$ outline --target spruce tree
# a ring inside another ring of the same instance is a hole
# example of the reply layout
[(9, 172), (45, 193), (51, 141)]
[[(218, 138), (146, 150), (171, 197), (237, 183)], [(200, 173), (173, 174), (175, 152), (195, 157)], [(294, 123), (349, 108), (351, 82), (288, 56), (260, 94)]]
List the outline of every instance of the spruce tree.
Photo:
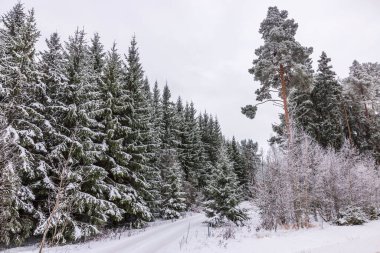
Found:
[(187, 104), (185, 111), (185, 119), (187, 135), (187, 144), (185, 152), (186, 154), (186, 162), (188, 169), (188, 181), (194, 186), (199, 187), (199, 177), (202, 167), (205, 163), (204, 158), (204, 149), (201, 140), (201, 135), (199, 127), (197, 120), (196, 110), (192, 101), (189, 105)]
[(184, 189), (184, 173), (178, 158), (180, 152), (181, 146), (180, 124), (182, 123), (183, 109), (182, 102), (178, 102), (178, 106), (171, 101), (171, 93), (167, 84), (165, 84), (161, 99), (160, 100), (158, 86), (155, 85), (153, 94), (154, 108), (157, 116), (160, 116), (160, 120), (156, 121), (155, 128), (160, 132), (160, 140), (161, 146), (158, 161), (158, 167), (160, 168), (162, 181), (161, 194), (161, 216), (164, 218), (178, 218), (181, 210), (183, 211), (187, 208)]
[[(117, 51), (116, 44), (113, 44), (112, 48), (107, 54), (104, 60), (104, 66), (102, 78), (100, 85), (101, 98), (98, 104), (98, 110), (97, 119), (101, 127), (102, 139), (98, 146), (102, 146), (96, 165), (102, 168), (106, 171), (105, 175), (108, 176), (103, 180), (108, 184), (104, 191), (108, 200), (117, 205), (119, 212), (125, 221), (134, 222), (137, 227), (140, 224), (141, 218), (149, 219), (150, 215), (141, 196), (134, 187), (133, 180), (136, 176), (129, 166), (129, 161), (132, 157), (124, 143), (130, 131), (130, 126), (129, 115), (132, 110), (131, 99), (123, 81), (124, 77), (121, 58)], [(119, 221), (119, 217), (117, 217), (112, 221)]]
[(187, 152), (190, 144), (188, 127), (186, 123), (186, 113), (185, 108), (183, 105), (181, 97), (178, 97), (176, 104), (176, 115), (174, 124), (176, 132), (175, 131), (176, 138), (178, 143), (176, 148), (178, 155), (178, 159), (180, 163), (182, 169), (184, 173), (184, 179), (189, 182), (189, 172), (191, 169), (188, 165), (188, 152)]
[(45, 87), (39, 81), (39, 74), (36, 67), (35, 56), (35, 44), (40, 34), (37, 29), (33, 10), (25, 11), (22, 3), (17, 3), (12, 9), (1, 18), (2, 27), (0, 31), (0, 66), (1, 100), (0, 107), (8, 125), (6, 130), (12, 134), (14, 139), (14, 153), (18, 155), (13, 168), (19, 186), (17, 190), (17, 195), (9, 203), (8, 209), (12, 211), (12, 215), (18, 218), (17, 223), (11, 223), (7, 228), (7, 243), (21, 244), (25, 239), (31, 235), (36, 224), (41, 221), (42, 213), (38, 211), (40, 203), (39, 199), (41, 191), (46, 191), (50, 185), (43, 183), (48, 181), (45, 156), (47, 151), (43, 139), (43, 128), (45, 121), (43, 114), (44, 108), (42, 101)]
[(165, 219), (169, 219), (180, 218), (181, 212), (186, 210), (186, 202), (185, 193), (183, 189), (183, 174), (179, 163), (176, 158), (176, 153), (169, 149), (164, 149), (160, 155), (159, 164), (162, 179), (161, 194), (162, 201), (161, 206), (161, 216)]
[[(193, 103), (187, 103), (181, 114), (180, 128), (181, 140), (180, 147), (176, 149), (179, 154), (179, 159), (180, 163), (185, 175), (185, 190), (187, 194), (188, 205), (193, 205), (197, 200), (198, 192), (199, 186), (200, 188), (199, 180), (202, 167), (206, 163), (203, 159), (204, 154), (203, 146), (201, 142), (201, 137), (196, 116), (196, 111)], [(179, 107), (177, 102), (177, 112)]]
[(199, 188), (203, 189), (207, 184), (209, 180), (211, 172), (213, 169), (213, 163), (210, 158), (210, 154), (209, 149), (210, 146), (209, 141), (208, 127), (209, 115), (206, 113), (203, 114), (199, 114), (198, 118), (199, 138), (197, 146), (198, 148), (201, 167), (201, 168), (198, 175), (198, 182)]
[(297, 128), (301, 129), (307, 133), (314, 138), (318, 135), (317, 124), (318, 117), (311, 95), (311, 89), (304, 90), (298, 89), (299, 90), (294, 90), (290, 93), (289, 98), (289, 109), (291, 116), (292, 120), (292, 124), (294, 124)]
[(324, 147), (332, 147), (336, 149), (339, 149), (343, 143), (344, 135), (343, 131), (341, 106), (342, 92), (342, 88), (335, 78), (335, 72), (331, 71), (332, 67), (330, 64), (331, 59), (327, 57), (326, 53), (323, 51), (319, 61), (318, 70), (316, 74), (314, 88), (312, 92), (312, 98), (317, 117), (317, 124), (315, 132), (316, 136), (315, 137), (318, 143), (319, 143)]
[(161, 93), (160, 92), (157, 81), (156, 81), (153, 88), (152, 101), (152, 125), (153, 133), (152, 131), (154, 142), (158, 145), (159, 149), (162, 145), (161, 138), (163, 135), (164, 126), (163, 115), (163, 109)]
[[(47, 153), (46, 160), (48, 161), (47, 174), (50, 180), (44, 180), (50, 184), (49, 190), (41, 193), (40, 202), (43, 203), (41, 209), (43, 216), (34, 233), (36, 235), (40, 235), (46, 230), (50, 231), (57, 230), (58, 227), (62, 228), (66, 220), (64, 217), (69, 217), (71, 214), (67, 212), (67, 209), (63, 207), (55, 214), (53, 219), (47, 224), (48, 218), (53, 207), (58, 194), (58, 188), (61, 184), (60, 179), (61, 178), (68, 182), (67, 173), (63, 179), (60, 170), (63, 160), (66, 159), (65, 154), (67, 150), (67, 138), (65, 129), (60, 120), (65, 116), (68, 109), (63, 102), (65, 94), (63, 93), (67, 80), (64, 73), (64, 67), (63, 51), (58, 34), (54, 33), (46, 40), (47, 50), (41, 52), (41, 60), (38, 65), (41, 77), (40, 78), (41, 83), (46, 87), (43, 102), (45, 110), (44, 112), (45, 122), (43, 129), (44, 140), (46, 144)], [(56, 241), (64, 241), (64, 238), (59, 238), (61, 234), (54, 232)], [(52, 239), (53, 234), (49, 233), (47, 236)]]
[(107, 223), (111, 217), (119, 220), (121, 216), (120, 211), (114, 204), (105, 199), (104, 192), (105, 185), (104, 180), (106, 176), (104, 169), (96, 165), (97, 153), (95, 149), (94, 140), (97, 135), (93, 130), (97, 122), (92, 117), (91, 113), (94, 108), (94, 100), (97, 93), (97, 84), (92, 82), (92, 73), (93, 66), (90, 60), (89, 48), (85, 40), (85, 31), (77, 29), (73, 36), (70, 36), (64, 52), (65, 66), (65, 76), (67, 83), (62, 91), (65, 95), (62, 100), (67, 108), (64, 116), (59, 119), (59, 124), (63, 126), (62, 134), (66, 136), (62, 146), (65, 159), (70, 161), (71, 172), (69, 179), (67, 192), (75, 200), (72, 204), (72, 208), (69, 215), (64, 216), (63, 224), (65, 224), (64, 234), (62, 240), (76, 240), (80, 238), (90, 236), (99, 233), (99, 228)]
[(208, 148), (209, 146), (209, 157), (211, 162), (212, 162), (215, 166), (219, 158), (219, 151), (223, 143), (223, 138), (218, 120), (217, 119), (216, 117), (214, 120), (214, 117), (210, 116), (209, 121), (207, 126), (209, 135), (210, 136), (209, 143)]
[(246, 167), (247, 173), (248, 189), (249, 187), (249, 194), (253, 194), (252, 189), (254, 185), (255, 187), (256, 181), (256, 175), (258, 170), (261, 165), (260, 155), (258, 152), (258, 146), (257, 142), (253, 142), (253, 140), (249, 139), (247, 140), (242, 140), (241, 143), (241, 154), (243, 158), (244, 166)]
[(162, 98), (162, 124), (161, 137), (162, 149), (174, 149), (178, 146), (177, 135), (177, 131), (176, 133), (177, 128), (176, 123), (176, 117), (175, 104), (170, 100), (171, 96), (171, 93), (169, 88), (167, 84), (166, 84), (163, 91)]
[[(151, 200), (152, 197), (149, 191), (150, 186), (146, 179), (152, 169), (149, 163), (149, 156), (147, 153), (147, 146), (154, 145), (153, 141), (150, 122), (151, 113), (148, 99), (144, 90), (144, 72), (140, 60), (136, 39), (133, 36), (126, 60), (126, 65), (124, 71), (124, 75), (123, 79), (126, 91), (130, 98), (130, 102), (131, 110), (128, 115), (129, 121), (128, 127), (131, 129), (124, 141), (124, 144), (127, 148), (128, 153), (132, 156), (128, 164), (129, 169), (134, 173), (135, 177), (130, 179), (132, 185), (138, 194), (145, 200)], [(142, 215), (136, 216), (137, 220), (148, 220), (153, 218), (145, 201), (140, 204), (146, 208), (146, 212)]]
[(24, 238), (21, 237), (18, 233), (22, 231), (25, 224), (22, 224), (20, 218), (19, 206), (22, 205), (22, 198), (21, 200), (18, 193), (21, 186), (21, 179), (16, 170), (20, 164), (17, 164), (18, 160), (14, 153), (15, 149), (17, 146), (17, 140), (18, 136), (16, 131), (11, 128), (9, 128), (5, 117), (1, 114), (0, 123), (0, 197), (0, 224), (2, 224), (0, 228), (0, 245), (4, 244), (7, 246), (12, 243), (20, 244)]
[[(160, 186), (162, 182), (161, 174), (158, 165), (158, 160), (160, 152), (160, 145), (159, 132), (156, 132), (156, 128), (155, 126), (158, 115), (154, 115), (155, 111), (154, 106), (154, 101), (153, 94), (150, 89), (149, 79), (145, 78), (143, 88), (144, 95), (148, 103), (149, 121), (149, 136), (147, 144), (147, 150), (148, 166), (146, 174), (146, 179), (149, 185), (148, 192), (149, 190), (149, 195), (147, 199), (146, 199), (148, 206), (152, 213), (155, 218), (160, 217), (160, 207), (161, 201)], [(157, 120), (160, 121), (160, 119)]]
[(204, 201), (206, 215), (209, 219), (208, 222), (213, 226), (217, 226), (223, 223), (226, 219), (233, 222), (238, 225), (243, 224), (243, 221), (247, 219), (246, 213), (238, 207), (241, 197), (238, 190), (238, 181), (234, 171), (232, 162), (229, 160), (226, 148), (223, 144), (219, 150), (217, 163), (212, 172), (210, 180), (204, 190), (205, 198), (205, 203)]
[(248, 174), (247, 167), (245, 167), (244, 161), (241, 154), (240, 148), (234, 137), (233, 137), (228, 149), (228, 152), (230, 160), (231, 160), (234, 171), (237, 177), (239, 187), (242, 192), (243, 195), (247, 196), (248, 194)]

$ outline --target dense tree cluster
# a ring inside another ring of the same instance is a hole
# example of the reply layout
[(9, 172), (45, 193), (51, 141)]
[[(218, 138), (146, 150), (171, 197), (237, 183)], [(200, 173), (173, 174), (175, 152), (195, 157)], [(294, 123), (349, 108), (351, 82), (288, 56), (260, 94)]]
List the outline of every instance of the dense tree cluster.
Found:
[[(249, 71), (261, 85), (256, 92), (258, 104), (242, 107), (242, 113), (253, 119), (257, 110), (257, 106), (265, 102), (272, 102), (284, 108), (284, 114), (280, 114), (280, 124), (272, 126), (276, 135), (269, 140), (273, 147), (256, 177), (256, 188), (257, 204), (261, 208), (263, 227), (275, 230), (279, 225), (293, 225), (297, 227), (309, 226), (310, 215), (341, 224), (358, 224), (367, 219), (378, 217), (380, 213), (379, 185), (380, 143), (380, 116), (379, 112), (380, 94), (380, 65), (376, 63), (359, 63), (355, 60), (351, 67), (349, 76), (341, 81), (337, 79), (326, 53), (322, 51), (316, 73), (312, 70), (310, 55), (312, 49), (300, 46), (294, 37), (298, 26), (293, 19), (288, 19), (288, 11), (281, 11), (276, 7), (269, 7), (267, 15), (259, 29), (265, 44), (254, 51), (257, 57), (253, 62), (253, 66)], [(278, 93), (281, 100), (272, 97), (272, 92)]]
[(311, 59), (312, 48), (302, 46), (295, 38), (299, 24), (288, 18), (288, 12), (271, 6), (259, 30), (265, 44), (256, 50), (253, 66), (249, 71), (261, 85), (256, 92), (258, 104), (245, 106), (242, 111), (248, 118), (254, 118), (259, 104), (271, 101), (285, 110), (280, 116), (280, 124), (272, 126), (277, 135), (271, 138), (272, 148), (264, 162), (259, 157), (257, 144), (251, 140), (237, 141), (234, 137), (230, 140), (223, 136), (218, 119), (207, 112), (198, 113), (193, 102), (184, 102), (180, 96), (175, 101), (167, 84), (161, 89), (157, 82), (151, 87), (143, 68), (136, 40), (133, 36), (127, 54), (122, 57), (115, 42), (109, 50), (105, 50), (99, 34), (94, 34), (89, 41), (84, 30), (77, 29), (67, 41), (61, 42), (59, 34), (54, 32), (46, 41), (46, 49), (38, 53), (35, 46), (40, 37), (33, 10), (26, 11), (19, 2), (8, 12), (1, 17), (0, 38), (0, 246), (19, 245), (31, 238), (42, 239), (41, 248), (46, 243), (57, 244), (86, 239), (101, 233), (104, 229), (122, 226), (139, 227), (157, 218), (170, 219), (179, 218), (183, 212), (200, 206), (204, 208), (210, 225), (217, 226), (229, 220), (240, 226), (248, 216), (239, 206), (240, 201), (253, 198), (261, 211), (263, 228), (274, 229), (281, 225), (309, 226), (311, 215), (339, 224), (358, 224), (367, 219), (377, 218), (380, 213), (380, 180), (379, 176), (380, 152), (380, 65), (376, 63), (361, 63), (353, 61), (348, 78), (339, 80), (332, 68), (329, 57), (323, 51), (318, 62), (318, 69), (314, 72)]
[[(226, 218), (240, 223), (246, 215), (236, 207), (240, 200), (249, 195), (248, 186), (256, 168), (257, 145), (249, 139), (242, 146), (234, 139), (230, 142), (223, 137), (217, 118), (207, 113), (198, 114), (193, 103), (183, 103), (180, 97), (174, 104), (168, 85), (164, 86), (162, 94), (157, 83), (151, 88), (143, 69), (135, 36), (133, 37), (125, 58), (121, 56), (115, 43), (107, 52), (101, 43), (100, 36), (96, 34), (88, 41), (85, 32), (79, 29), (65, 42), (61, 42), (58, 33), (53, 33), (46, 41), (46, 49), (38, 53), (34, 47), (41, 34), (37, 29), (33, 10), (25, 11), (22, 4), (18, 3), (1, 18), (0, 47), (1, 123), (0, 128), (0, 211), (0, 244), (11, 245), (21, 244), (30, 237), (42, 237), (52, 243), (62, 243), (90, 237), (101, 232), (104, 227), (110, 228), (125, 225), (137, 227), (156, 218), (172, 219), (180, 217), (181, 213), (196, 205), (207, 205), (211, 217)], [(229, 209), (224, 209), (223, 198), (230, 198)], [(211, 187), (222, 188), (223, 192), (212, 191)]]
[[(290, 139), (291, 126), (294, 125), (304, 131), (325, 148), (333, 147), (336, 151), (341, 148), (346, 138), (362, 153), (371, 153), (380, 164), (379, 150), (380, 120), (379, 114), (380, 88), (380, 65), (376, 63), (365, 63), (361, 64), (355, 61), (351, 67), (349, 77), (339, 81), (330, 64), (331, 60), (324, 51), (319, 58), (316, 74), (312, 69), (310, 56), (312, 49), (300, 45), (294, 38), (299, 25), (292, 19), (288, 19), (288, 11), (281, 11), (276, 7), (270, 7), (266, 17), (261, 24), (259, 31), (264, 41), (264, 45), (255, 50), (256, 57), (253, 62), (253, 66), (249, 71), (261, 85), (256, 92), (258, 104), (242, 107), (242, 111), (248, 118), (254, 118), (257, 110), (257, 106), (265, 102), (272, 102), (284, 108), (285, 112), (280, 117), (281, 123), (272, 127), (277, 135), (269, 139), (271, 143), (281, 143), (287, 135)], [(277, 92), (281, 99), (272, 96)]]

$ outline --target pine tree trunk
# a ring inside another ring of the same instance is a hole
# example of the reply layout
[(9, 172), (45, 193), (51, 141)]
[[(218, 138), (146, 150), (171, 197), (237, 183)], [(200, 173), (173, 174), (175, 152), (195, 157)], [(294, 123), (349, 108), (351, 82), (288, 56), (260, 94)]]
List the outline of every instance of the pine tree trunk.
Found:
[(280, 64), (280, 71), (281, 87), (281, 91), (284, 107), (284, 111), (285, 121), (288, 137), (290, 140), (290, 129), (289, 114), (287, 102), (286, 87), (286, 82), (284, 76), (284, 68), (282, 64)]

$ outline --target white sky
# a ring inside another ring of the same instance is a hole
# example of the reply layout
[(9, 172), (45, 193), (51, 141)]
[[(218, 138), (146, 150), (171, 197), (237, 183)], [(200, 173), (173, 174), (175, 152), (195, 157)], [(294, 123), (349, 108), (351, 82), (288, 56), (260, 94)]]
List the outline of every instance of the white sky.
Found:
[[(349, 67), (355, 58), (360, 62), (371, 62), (380, 61), (380, 0), (320, 0), (316, 1), (274, 0), (152, 0), (66, 0), (62, 1), (42, 0), (24, 0), (26, 8), (34, 7), (39, 28), (42, 35), (37, 47), (42, 50), (45, 46), (44, 39), (57, 30), (63, 40), (74, 32), (77, 26), (85, 28), (89, 39), (95, 31), (100, 33), (104, 45), (108, 50), (115, 39), (120, 52), (126, 53), (132, 34), (136, 34), (144, 69), (152, 84), (157, 79), (161, 89), (167, 80), (175, 100), (179, 94), (185, 100), (192, 100), (200, 111), (206, 110), (218, 116), (224, 134), (228, 137), (235, 135), (238, 139), (250, 138), (259, 142), (260, 146), (266, 148), (266, 141), (272, 133), (271, 124), (277, 120), (278, 109), (270, 105), (259, 108), (256, 119), (250, 120), (240, 113), (240, 107), (254, 102), (254, 92), (259, 85), (247, 71), (254, 57), (254, 50), (262, 44), (258, 29), (261, 22), (265, 17), (267, 8), (274, 5), (289, 11), (289, 17), (294, 18), (299, 25), (296, 37), (303, 46), (314, 46), (313, 60), (315, 65), (321, 51), (325, 50), (332, 61), (335, 70), (341, 78), (347, 76)], [(8, 10), (17, 2), (14, 0), (0, 0), (1, 13)]]

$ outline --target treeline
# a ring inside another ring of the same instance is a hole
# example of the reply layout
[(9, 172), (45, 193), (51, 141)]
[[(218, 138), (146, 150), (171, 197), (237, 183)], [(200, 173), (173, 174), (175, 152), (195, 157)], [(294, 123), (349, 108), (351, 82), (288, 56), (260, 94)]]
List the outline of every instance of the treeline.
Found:
[(259, 31), (265, 43), (255, 51), (256, 57), (253, 61), (253, 66), (249, 71), (260, 84), (260, 88), (256, 92), (257, 104), (243, 107), (241, 112), (250, 118), (254, 118), (259, 104), (270, 102), (283, 108), (284, 113), (280, 115), (281, 123), (272, 127), (276, 135), (269, 140), (273, 145), (263, 169), (259, 171), (257, 186), (257, 203), (262, 212), (263, 227), (273, 229), (283, 225), (302, 227), (307, 227), (310, 223), (310, 215), (339, 224), (359, 224), (368, 219), (378, 218), (380, 214), (380, 200), (379, 196), (380, 184), (379, 170), (380, 158), (380, 63), (360, 63), (354, 61), (348, 77), (342, 80), (337, 79), (326, 53), (322, 51), (315, 74), (310, 56), (314, 50), (310, 47), (304, 47), (294, 38), (299, 25), (294, 20), (288, 18), (288, 12), (284, 10), (280, 11), (277, 7), (269, 7), (266, 17), (261, 24)]
[(198, 205), (205, 205), (212, 223), (219, 223), (226, 218), (238, 223), (247, 217), (236, 206), (241, 199), (250, 195), (250, 185), (254, 180), (254, 172), (258, 164), (257, 145), (251, 139), (239, 143), (234, 138), (230, 141), (223, 137), (217, 118), (207, 113), (197, 113), (193, 103), (183, 102), (180, 97), (173, 103), (169, 88), (166, 84), (161, 92), (156, 81), (151, 89), (140, 60), (136, 40), (133, 36), (127, 55), (122, 58), (115, 44), (106, 52), (97, 33), (87, 42), (85, 32), (79, 29), (63, 43), (55, 32), (46, 41), (47, 50), (37, 53), (35, 45), (40, 36), (36, 23), (33, 10), (25, 11), (22, 4), (18, 3), (1, 18), (0, 41), (1, 124), (0, 155), (0, 245), (19, 245), (29, 238), (44, 238), (55, 244), (88, 238), (101, 232), (103, 228), (122, 226), (141, 227), (144, 222), (159, 218), (171, 219), (180, 217), (181, 212)]

